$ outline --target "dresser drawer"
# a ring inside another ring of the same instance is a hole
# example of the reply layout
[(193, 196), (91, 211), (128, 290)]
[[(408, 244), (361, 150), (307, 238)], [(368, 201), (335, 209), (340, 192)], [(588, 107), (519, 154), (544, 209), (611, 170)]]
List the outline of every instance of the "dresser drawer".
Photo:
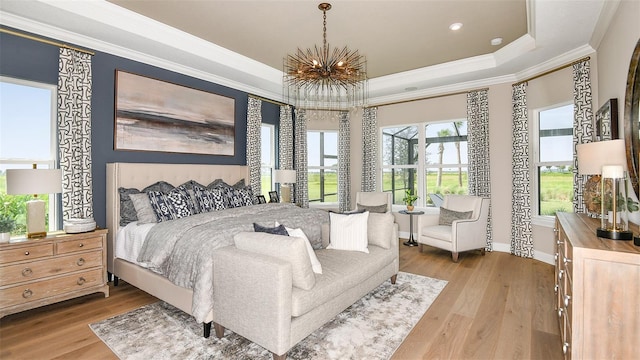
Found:
[(0, 290), (0, 307), (6, 307), (21, 304), (46, 298), (94, 286), (98, 286), (103, 284), (103, 269), (94, 269), (74, 274), (37, 282), (10, 287)]
[(63, 274), (90, 268), (102, 266), (102, 250), (94, 250), (94, 251), (62, 256), (50, 259), (39, 260), (28, 263), (19, 264), (0, 267), (0, 286), (6, 286), (20, 282), (29, 281), (56, 275)]
[(29, 260), (45, 257), (52, 256), (53, 254), (53, 243), (45, 243), (43, 244), (37, 244), (8, 249), (0, 251), (0, 264), (5, 264), (18, 261)]
[(78, 251), (93, 249), (98, 249), (102, 247), (102, 237), (90, 237), (82, 239), (75, 240), (63, 241), (56, 243), (56, 254), (63, 254), (72, 253)]

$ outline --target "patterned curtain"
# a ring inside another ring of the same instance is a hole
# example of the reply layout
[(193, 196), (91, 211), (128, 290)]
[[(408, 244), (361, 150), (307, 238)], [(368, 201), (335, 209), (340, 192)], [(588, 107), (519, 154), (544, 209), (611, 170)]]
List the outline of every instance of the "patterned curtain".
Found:
[(377, 106), (363, 109), (362, 132), (362, 145), (363, 149), (362, 168), (361, 191), (366, 192), (372, 192), (377, 190), (377, 169), (376, 167), (378, 156), (377, 115)]
[(296, 148), (295, 157), (296, 183), (296, 195), (295, 199), (298, 206), (302, 208), (308, 208), (309, 206), (308, 194), (307, 149), (307, 127), (306, 110), (302, 109), (295, 109), (295, 150)]
[(91, 138), (91, 110), (92, 78), (91, 55), (66, 48), (60, 48), (59, 59), (59, 73), (57, 93), (58, 113), (58, 135), (60, 166), (63, 175), (62, 184), (62, 202), (63, 218), (89, 218), (93, 217)]
[(349, 112), (345, 111), (340, 111), (339, 116), (338, 151), (338, 189), (339, 211), (343, 212), (350, 210), (350, 158), (350, 135)]
[(577, 158), (576, 145), (593, 141), (593, 124), (592, 97), (590, 75), (590, 63), (588, 59), (573, 65), (573, 77), (574, 89), (573, 93), (574, 99), (574, 107), (573, 156), (573, 169), (574, 185), (573, 208), (575, 213), (586, 213), (586, 208), (582, 196), (587, 177), (586, 175), (578, 175)]
[[(489, 137), (489, 112), (488, 89), (474, 91), (467, 94), (468, 143), (468, 172), (469, 194), (489, 198), (491, 197), (490, 174)], [(487, 227), (487, 249), (492, 251), (492, 228), (491, 205), (489, 206), (489, 215)]]
[(247, 125), (246, 142), (246, 161), (249, 168), (249, 184), (251, 187), (254, 194), (257, 195), (261, 194), (261, 125), (262, 121), (261, 114), (262, 100), (249, 96), (248, 99)]
[(293, 170), (294, 155), (293, 144), (294, 140), (293, 133), (293, 129), (292, 108), (288, 105), (280, 105), (279, 134), (279, 169), (289, 170)]
[(533, 256), (533, 244), (531, 218), (531, 199), (530, 186), (528, 114), (526, 96), (527, 83), (513, 85), (512, 92), (513, 120), (512, 129), (513, 133), (512, 156), (512, 204), (511, 237), (511, 253), (518, 256), (532, 258)]

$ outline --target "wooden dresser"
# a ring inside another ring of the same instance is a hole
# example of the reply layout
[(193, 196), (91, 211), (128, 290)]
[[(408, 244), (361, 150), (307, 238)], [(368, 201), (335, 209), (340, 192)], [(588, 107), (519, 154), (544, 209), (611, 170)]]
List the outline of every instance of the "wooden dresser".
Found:
[(555, 289), (557, 294), (556, 307), (561, 333), (565, 358), (574, 359), (640, 359), (640, 247), (633, 246), (633, 241), (617, 241), (596, 237), (596, 230), (601, 222), (583, 214), (557, 213), (556, 220)]
[(105, 298), (109, 296), (106, 271), (106, 240), (107, 230), (102, 229), (80, 234), (50, 233), (47, 237), (16, 242), (0, 244), (0, 317), (25, 310), (97, 292), (104, 292)]

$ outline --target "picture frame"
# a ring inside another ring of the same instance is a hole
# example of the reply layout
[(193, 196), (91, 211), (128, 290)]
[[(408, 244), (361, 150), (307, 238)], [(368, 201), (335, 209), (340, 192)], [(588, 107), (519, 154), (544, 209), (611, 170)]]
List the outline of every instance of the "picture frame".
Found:
[(116, 70), (114, 125), (114, 150), (145, 151), (233, 156), (235, 151), (235, 99), (225, 96), (172, 83), (119, 70)]
[(269, 193), (270, 201), (268, 202), (273, 203), (278, 203), (279, 201), (279, 197), (277, 192), (275, 191), (270, 191)]
[(257, 196), (258, 204), (264, 204), (266, 203), (266, 199), (264, 195), (259, 195)]
[(595, 141), (613, 140), (618, 139), (618, 104), (616, 98), (612, 98), (605, 102), (605, 104), (595, 113)]

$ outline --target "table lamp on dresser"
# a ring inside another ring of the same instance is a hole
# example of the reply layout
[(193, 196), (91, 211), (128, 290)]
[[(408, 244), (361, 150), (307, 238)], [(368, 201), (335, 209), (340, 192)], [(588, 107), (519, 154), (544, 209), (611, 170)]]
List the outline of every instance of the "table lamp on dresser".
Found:
[(62, 192), (62, 173), (60, 169), (37, 169), (35, 163), (32, 169), (6, 169), (6, 180), (7, 194), (12, 195), (16, 195), (33, 194), (33, 199), (27, 202), (27, 238), (45, 237), (47, 233), (45, 222), (45, 203), (42, 199), (38, 198), (38, 194), (50, 194)]

